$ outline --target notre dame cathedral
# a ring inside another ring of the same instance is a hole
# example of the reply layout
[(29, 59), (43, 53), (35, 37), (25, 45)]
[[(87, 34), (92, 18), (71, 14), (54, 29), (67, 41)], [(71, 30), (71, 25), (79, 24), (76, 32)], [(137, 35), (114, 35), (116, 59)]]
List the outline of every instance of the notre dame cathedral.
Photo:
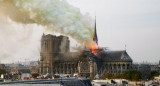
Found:
[[(88, 50), (84, 50), (84, 51), (80, 53), (78, 52), (70, 52), (70, 41), (68, 37), (64, 36), (57, 36), (49, 34), (47, 35), (43, 34), (41, 41), (40, 63), (40, 74), (44, 74), (48, 73), (53, 74), (72, 74), (77, 73), (81, 75), (89, 76), (94, 77), (98, 74), (103, 75), (103, 74), (108, 72), (109, 73), (115, 74), (119, 73), (120, 74), (131, 69), (132, 67), (132, 61), (131, 57), (127, 54), (126, 50), (119, 51), (115, 51), (107, 50), (104, 48), (97, 49), (97, 52), (101, 52), (100, 54), (96, 55), (95, 55)], [(96, 30), (96, 25), (95, 27), (94, 36), (93, 40), (98, 44), (98, 40)]]

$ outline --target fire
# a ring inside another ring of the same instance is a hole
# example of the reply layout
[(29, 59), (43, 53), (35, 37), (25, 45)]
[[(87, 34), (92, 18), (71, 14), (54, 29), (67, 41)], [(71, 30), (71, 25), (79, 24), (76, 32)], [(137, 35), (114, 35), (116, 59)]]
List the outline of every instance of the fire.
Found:
[(97, 55), (96, 49), (97, 51), (98, 47), (96, 44), (94, 44), (90, 46), (90, 51), (95, 55)]
[(97, 55), (97, 52), (98, 46), (94, 41), (90, 44), (89, 48), (91, 52), (95, 55)]

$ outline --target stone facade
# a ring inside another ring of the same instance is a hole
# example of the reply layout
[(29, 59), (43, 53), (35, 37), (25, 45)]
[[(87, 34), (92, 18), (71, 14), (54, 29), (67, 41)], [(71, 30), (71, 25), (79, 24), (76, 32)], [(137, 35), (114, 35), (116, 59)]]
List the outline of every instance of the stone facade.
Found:
[(103, 59), (102, 72), (100, 73), (104, 73), (108, 72), (114, 74), (120, 74), (124, 73), (124, 72), (132, 69), (132, 60), (125, 50), (123, 51), (110, 51), (106, 52), (102, 58)]
[(57, 37), (49, 34), (48, 35), (44, 35), (44, 33), (41, 40), (41, 46), (40, 61), (40, 73), (44, 74), (49, 73), (53, 74), (53, 68), (55, 68), (53, 64), (55, 63), (52, 63), (59, 59), (59, 56), (62, 54), (69, 52), (69, 43), (70, 45), (69, 41), (70, 42), (68, 37), (60, 36)]
[(68, 37), (63, 36), (59, 36), (49, 35), (51, 34), (45, 35), (43, 34), (41, 41), (41, 45), (40, 62), (40, 74), (44, 74), (48, 73), (53, 74), (71, 74), (78, 73), (81, 75), (90, 76), (94, 77), (95, 75), (99, 74), (103, 75), (104, 73), (108, 72), (113, 74), (122, 73), (131, 69), (132, 65), (132, 60), (126, 51), (106, 51), (102, 48), (97, 50), (97, 52), (101, 52), (100, 54), (96, 55), (92, 54), (90, 51), (86, 50), (80, 53), (81, 52), (70, 52), (70, 42)]

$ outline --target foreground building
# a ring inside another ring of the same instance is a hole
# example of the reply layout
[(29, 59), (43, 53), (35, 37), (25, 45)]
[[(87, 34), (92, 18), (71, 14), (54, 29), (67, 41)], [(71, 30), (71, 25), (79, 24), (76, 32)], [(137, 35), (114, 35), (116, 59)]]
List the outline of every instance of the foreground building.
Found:
[[(49, 34), (47, 35), (43, 34), (41, 41), (40, 63), (40, 74), (44, 74), (48, 73), (53, 74), (71, 74), (78, 73), (82, 75), (88, 76), (95, 77), (96, 74), (102, 75), (107, 72), (115, 74), (119, 73), (120, 74), (131, 69), (132, 65), (132, 60), (125, 50), (121, 51), (111, 51), (107, 50), (104, 48), (100, 48), (96, 50), (97, 54), (96, 55), (91, 52), (89, 51), (91, 50), (85, 50), (81, 52), (70, 52), (70, 42), (68, 37), (64, 36), (56, 36)], [(98, 40), (96, 32), (96, 27), (93, 40), (98, 44)]]
[[(64, 78), (62, 79), (48, 79), (40, 80), (42, 79), (32, 80), (18, 80), (10, 82), (1, 82), (0, 85), (9, 86), (92, 86), (92, 85), (89, 79), (83, 78), (76, 78), (78, 79), (72, 78)], [(30, 77), (32, 75), (28, 74), (23, 74), (22, 77), (22, 79), (26, 77)]]

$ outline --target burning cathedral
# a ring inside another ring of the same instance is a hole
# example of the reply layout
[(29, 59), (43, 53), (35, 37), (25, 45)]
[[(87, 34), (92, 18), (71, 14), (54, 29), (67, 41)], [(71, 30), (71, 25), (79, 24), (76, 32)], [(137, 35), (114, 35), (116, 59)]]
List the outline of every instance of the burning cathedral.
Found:
[[(94, 77), (98, 74), (102, 75), (105, 73), (120, 74), (131, 69), (132, 67), (132, 61), (131, 57), (127, 54), (126, 50), (116, 51), (106, 50), (108, 49), (102, 48), (98, 48), (98, 47), (93, 50), (87, 49), (83, 50), (81, 53), (77, 52), (70, 52), (70, 41), (68, 37), (64, 36), (57, 36), (49, 34), (47, 35), (43, 34), (41, 41), (40, 63), (40, 74), (44, 74), (49, 73), (53, 75), (54, 74), (71, 74), (78, 73), (78, 74), (87, 76)], [(95, 25), (93, 41), (98, 45), (98, 39), (96, 31), (96, 22)]]

